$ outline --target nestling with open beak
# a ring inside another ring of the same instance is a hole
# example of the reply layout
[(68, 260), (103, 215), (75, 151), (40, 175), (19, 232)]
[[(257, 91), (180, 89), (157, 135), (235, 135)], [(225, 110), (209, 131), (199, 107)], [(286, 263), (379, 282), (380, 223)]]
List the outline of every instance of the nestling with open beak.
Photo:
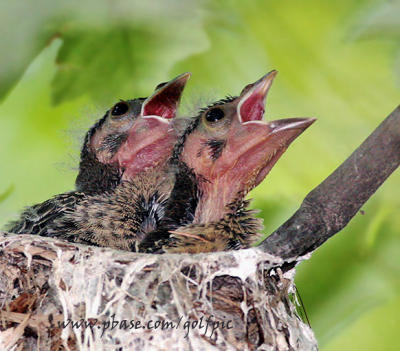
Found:
[[(191, 74), (185, 73), (170, 81), (157, 86), (155, 92), (147, 99), (141, 98), (117, 103), (87, 132), (82, 149), (79, 172), (76, 182), (77, 191), (64, 193), (26, 209), (19, 220), (10, 224), (8, 230), (17, 233), (25, 233), (62, 238), (71, 241), (120, 248), (134, 241), (143, 226), (151, 226), (153, 222), (158, 220), (162, 210), (158, 203), (166, 200), (161, 188), (159, 194), (151, 194), (151, 198), (146, 197), (147, 182), (162, 178), (162, 170), (170, 157), (178, 135), (172, 124), (176, 113), (184, 87)], [(123, 237), (126, 227), (130, 228), (128, 236)], [(148, 221), (141, 220), (144, 216)], [(141, 177), (145, 172), (147, 177)]]
[[(267, 93), (277, 72), (272, 71), (256, 82), (245, 87), (239, 97), (231, 97), (214, 103), (201, 111), (188, 128), (181, 141), (175, 149), (180, 171), (184, 176), (178, 176), (174, 191), (178, 192), (188, 188), (187, 183), (196, 182), (191, 187), (197, 194), (197, 204), (193, 216), (192, 223), (174, 227), (171, 221), (146, 237), (140, 246), (140, 250), (146, 252), (183, 252), (194, 253), (246, 248), (259, 239), (263, 227), (260, 219), (255, 218), (254, 211), (246, 209), (250, 201), (244, 200), (247, 193), (261, 182), (291, 143), (295, 139), (316, 120), (312, 118), (299, 118), (285, 119), (268, 122), (263, 121), (264, 107)], [(179, 179), (183, 179), (186, 184), (180, 186)], [(175, 207), (171, 204), (169, 212)]]

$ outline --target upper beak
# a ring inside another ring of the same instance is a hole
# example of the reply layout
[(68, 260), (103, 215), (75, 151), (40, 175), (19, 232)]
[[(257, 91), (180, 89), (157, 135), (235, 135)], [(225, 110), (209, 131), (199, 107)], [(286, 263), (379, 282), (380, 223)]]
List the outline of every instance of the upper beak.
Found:
[(294, 118), (284, 119), (267, 122), (263, 120), (264, 109), (266, 97), (274, 79), (277, 74), (277, 70), (273, 70), (254, 83), (249, 85), (242, 91), (237, 109), (238, 118), (241, 125), (247, 129), (247, 142), (240, 141), (245, 153), (256, 145), (259, 146), (259, 154), (254, 151), (247, 159), (254, 158), (256, 164), (264, 159), (268, 161), (265, 168), (259, 173), (257, 183), (262, 180), (280, 157), (284, 153), (291, 143), (311, 125), (315, 122), (316, 118)]
[(271, 86), (274, 79), (278, 72), (274, 70), (265, 75), (253, 84), (247, 86), (242, 92), (239, 98), (239, 102), (237, 108), (237, 113), (239, 120), (242, 124), (252, 121), (261, 121), (263, 116), (264, 112), (265, 103), (267, 94)]
[(160, 84), (153, 94), (145, 100), (142, 106), (141, 115), (142, 117), (150, 116), (161, 117), (167, 119), (171, 119), (175, 117), (180, 101), (182, 93), (187, 82), (191, 75), (191, 73), (187, 72), (178, 76), (172, 80), (164, 84)]
[(315, 122), (316, 118), (294, 118), (277, 120), (268, 122), (263, 119), (265, 102), (268, 92), (278, 71), (273, 70), (254, 83), (246, 86), (239, 97), (239, 102), (237, 106), (237, 114), (240, 125), (246, 129), (248, 133), (243, 133), (243, 138), (236, 143), (236, 154), (245, 155), (246, 162), (254, 168), (257, 168), (263, 165), (255, 179), (254, 183), (249, 186), (249, 189), (255, 186), (261, 182), (293, 141), (311, 125)]

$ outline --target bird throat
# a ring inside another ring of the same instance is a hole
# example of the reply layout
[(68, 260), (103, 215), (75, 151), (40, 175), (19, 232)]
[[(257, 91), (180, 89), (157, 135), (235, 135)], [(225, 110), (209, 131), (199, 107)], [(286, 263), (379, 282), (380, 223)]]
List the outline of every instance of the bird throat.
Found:
[(227, 181), (226, 176), (213, 179), (212, 181), (205, 179), (200, 179), (199, 184), (199, 191), (200, 195), (196, 209), (193, 223), (208, 223), (220, 220), (225, 215), (228, 210), (228, 205), (234, 201), (240, 196), (245, 196), (233, 185), (236, 183)]

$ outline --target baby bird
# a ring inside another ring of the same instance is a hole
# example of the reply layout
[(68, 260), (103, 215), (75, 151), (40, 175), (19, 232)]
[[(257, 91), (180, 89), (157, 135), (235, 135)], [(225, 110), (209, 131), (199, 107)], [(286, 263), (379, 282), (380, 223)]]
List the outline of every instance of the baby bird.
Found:
[[(175, 149), (175, 156), (178, 166), (177, 180), (171, 199), (179, 198), (179, 192), (195, 191), (196, 204), (192, 219), (185, 215), (186, 222), (165, 221), (158, 230), (148, 234), (139, 247), (139, 251), (160, 253), (164, 252), (195, 253), (244, 248), (257, 241), (263, 228), (261, 220), (254, 217), (255, 211), (247, 209), (249, 201), (244, 199), (248, 192), (260, 183), (292, 142), (296, 138), (316, 120), (311, 118), (295, 118), (264, 122), (263, 118), (265, 101), (268, 91), (277, 72), (273, 70), (256, 82), (245, 87), (239, 97), (230, 97), (216, 102), (201, 111), (188, 128)], [(170, 203), (166, 217), (170, 217), (176, 207), (174, 203)], [(184, 204), (185, 196), (180, 199)]]
[[(22, 234), (24, 233), (63, 238), (72, 241), (96, 244), (101, 245), (91, 234), (94, 228), (89, 228), (88, 235), (77, 232), (75, 236), (70, 232), (76, 229), (75, 222), (70, 218), (82, 218), (80, 211), (97, 196), (101, 199), (101, 194), (120, 194), (121, 190), (116, 191), (121, 184), (132, 182), (134, 190), (138, 187), (133, 181), (142, 172), (159, 169), (169, 159), (173, 146), (176, 141), (176, 134), (171, 122), (175, 116), (183, 90), (190, 74), (185, 73), (168, 82), (157, 85), (154, 93), (150, 97), (118, 102), (87, 132), (82, 149), (78, 175), (76, 181), (76, 191), (60, 194), (44, 202), (28, 208), (22, 213), (20, 219), (9, 224), (7, 230), (11, 232)], [(102, 212), (101, 208), (97, 208), (96, 213)], [(98, 203), (94, 201), (95, 208)], [(87, 212), (83, 211), (83, 217)]]
[(111, 109), (87, 132), (82, 149), (78, 175), (76, 181), (76, 189), (87, 194), (97, 194), (114, 189), (122, 179), (132, 179), (146, 168), (154, 166), (165, 158), (164, 151), (165, 147), (175, 140), (175, 136), (170, 131), (171, 127), (170, 123), (175, 116), (185, 84), (190, 77), (190, 73), (185, 73), (168, 82), (162, 83), (157, 86), (154, 93), (148, 99), (142, 98), (119, 102)]

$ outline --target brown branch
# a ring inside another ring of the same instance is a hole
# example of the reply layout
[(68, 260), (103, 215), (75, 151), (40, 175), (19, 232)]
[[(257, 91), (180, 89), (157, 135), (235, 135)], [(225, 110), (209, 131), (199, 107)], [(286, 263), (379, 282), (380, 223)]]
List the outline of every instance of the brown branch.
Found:
[(347, 160), (343, 163), (327, 178), (307, 195), (300, 207), (287, 221), (262, 242), (260, 247), (266, 252), (287, 259), (299, 257), (311, 252), (321, 245), (332, 236), (344, 228), (361, 207), (400, 164), (400, 106), (398, 106), (361, 145), (352, 154)]

